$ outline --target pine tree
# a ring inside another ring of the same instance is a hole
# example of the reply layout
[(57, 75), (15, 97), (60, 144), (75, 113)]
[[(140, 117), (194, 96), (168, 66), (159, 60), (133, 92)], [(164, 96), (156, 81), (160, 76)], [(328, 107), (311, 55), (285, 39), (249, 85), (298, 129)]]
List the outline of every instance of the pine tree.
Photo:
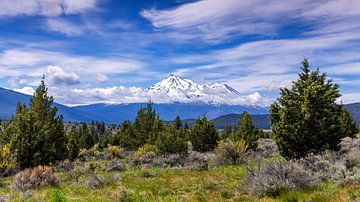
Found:
[(165, 154), (176, 154), (174, 153), (181, 154), (185, 154), (187, 151), (187, 143), (184, 131), (176, 129), (174, 125), (169, 124), (164, 125), (164, 130), (160, 131), (155, 142), (154, 143), (159, 150), (160, 153)]
[(339, 98), (340, 94), (338, 85), (333, 83), (332, 80), (327, 80), (326, 74), (320, 72), (318, 68), (316, 71), (311, 71), (307, 59), (302, 62), (303, 66), (299, 75), (299, 79), (293, 83), (292, 88), (282, 88), (280, 93), (281, 97), (270, 107), (270, 117), (272, 128), (272, 132), (277, 143), (280, 153), (287, 158), (298, 158), (306, 156), (309, 153), (318, 153), (327, 149), (333, 150), (337, 150), (341, 138), (348, 136), (353, 137), (356, 132), (356, 127), (355, 122), (348, 114), (343, 106), (336, 103), (337, 98)]
[(71, 160), (73, 160), (77, 158), (79, 154), (80, 149), (79, 142), (79, 136), (78, 132), (74, 126), (68, 135), (67, 143), (68, 157)]
[(125, 120), (121, 125), (120, 129), (117, 134), (115, 138), (115, 142), (122, 147), (132, 150), (136, 150), (141, 144), (141, 143), (137, 138), (136, 134), (135, 134), (133, 126), (129, 120)]
[(174, 121), (174, 125), (176, 130), (180, 130), (182, 128), (182, 124), (181, 120), (179, 116), (176, 116), (175, 120)]
[(234, 141), (238, 141), (243, 140), (247, 143), (249, 149), (257, 147), (256, 146), (256, 141), (263, 135), (263, 131), (256, 127), (253, 123), (250, 115), (245, 111), (242, 114), (238, 124), (235, 131), (234, 132), (231, 136), (231, 137)]
[(16, 114), (6, 130), (12, 134), (10, 142), (11, 148), (16, 155), (19, 163), (22, 168), (26, 167), (35, 166), (41, 164), (45, 164), (66, 158), (67, 154), (66, 145), (66, 139), (63, 122), (63, 117), (61, 116), (56, 117), (57, 112), (57, 108), (52, 106), (53, 102), (53, 98), (47, 95), (48, 88), (45, 85), (44, 80), (42, 80), (34, 95), (30, 100), (29, 107), (24, 104), (18, 104)]
[(80, 132), (79, 144), (81, 148), (89, 149), (90, 148), (95, 145), (94, 138), (89, 130), (88, 125), (85, 123), (81, 123)]
[(153, 129), (154, 123), (157, 117), (152, 105), (151, 101), (150, 101), (145, 108), (141, 108), (138, 112), (133, 125), (134, 127), (134, 131), (138, 142), (136, 146), (139, 147), (145, 144), (149, 139), (153, 139), (150, 137), (155, 134), (153, 134)]
[(194, 150), (203, 152), (210, 151), (211, 151), (216, 147), (218, 139), (219, 139), (218, 134), (218, 133), (214, 127), (214, 123), (212, 121), (208, 121), (205, 115), (202, 119), (198, 118), (193, 126), (190, 130), (189, 138), (193, 146)]

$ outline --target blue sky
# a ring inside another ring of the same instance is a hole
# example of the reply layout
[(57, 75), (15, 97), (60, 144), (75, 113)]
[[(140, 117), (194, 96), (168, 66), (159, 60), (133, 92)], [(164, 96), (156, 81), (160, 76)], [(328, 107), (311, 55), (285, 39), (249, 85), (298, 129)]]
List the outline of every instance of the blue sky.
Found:
[(289, 86), (296, 77), (300, 64), (304, 57), (308, 58), (314, 68), (318, 67), (341, 86), (342, 100), (347, 103), (360, 101), (360, 3), (356, 0), (211, 0), (196, 1), (188, 0), (159, 1), (109, 0), (26, 0), (1, 0), (0, 9), (0, 86), (31, 94), (44, 73), (51, 93), (58, 102), (71, 105), (99, 102), (136, 102), (147, 98), (135, 97), (145, 88), (160, 80), (170, 73), (176, 73), (185, 78), (189, 78), (199, 83), (216, 82), (227, 83), (244, 95), (258, 95), (252, 104), (267, 104), (277, 97), (279, 87)]

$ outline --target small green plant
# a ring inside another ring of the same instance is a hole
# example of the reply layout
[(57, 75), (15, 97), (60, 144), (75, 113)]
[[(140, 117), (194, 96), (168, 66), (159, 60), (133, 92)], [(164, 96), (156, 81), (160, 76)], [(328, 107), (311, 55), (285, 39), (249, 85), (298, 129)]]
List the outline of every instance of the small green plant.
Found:
[(55, 202), (64, 202), (68, 201), (66, 199), (66, 194), (62, 191), (59, 189), (56, 189), (52, 190), (50, 193), (49, 191), (50, 198), (49, 196), (50, 200), (50, 201)]

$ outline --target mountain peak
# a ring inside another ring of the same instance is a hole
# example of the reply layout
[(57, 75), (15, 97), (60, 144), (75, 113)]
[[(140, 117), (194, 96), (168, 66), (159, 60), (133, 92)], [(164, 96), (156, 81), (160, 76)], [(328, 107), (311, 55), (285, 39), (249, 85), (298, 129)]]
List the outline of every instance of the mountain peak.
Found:
[(178, 74), (174, 73), (170, 73), (166, 78), (173, 77), (180, 77)]
[(165, 78), (161, 81), (146, 89), (149, 94), (157, 98), (162, 98), (167, 101), (172, 102), (183, 102), (187, 103), (191, 102), (218, 103), (226, 103), (227, 98), (239, 97), (240, 93), (226, 84), (215, 83), (211, 83), (206, 85), (202, 85), (195, 82), (189, 79), (184, 79), (176, 74), (172, 73)]

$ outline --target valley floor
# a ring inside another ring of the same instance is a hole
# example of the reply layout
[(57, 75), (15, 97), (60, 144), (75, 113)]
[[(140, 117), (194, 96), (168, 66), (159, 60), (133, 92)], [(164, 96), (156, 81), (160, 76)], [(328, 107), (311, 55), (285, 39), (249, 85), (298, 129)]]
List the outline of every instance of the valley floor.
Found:
[[(345, 201), (360, 201), (360, 190), (350, 186), (343, 187), (332, 184), (323, 184), (310, 190), (297, 190), (281, 193), (278, 197), (274, 198), (270, 197), (260, 198), (250, 195), (246, 189), (246, 170), (244, 166), (240, 165), (234, 166), (226, 166), (210, 167), (208, 171), (198, 171), (188, 168), (149, 168), (145, 170), (137, 166), (132, 167), (126, 171), (121, 172), (117, 171), (109, 172), (101, 171), (97, 171), (96, 174), (99, 178), (108, 178), (117, 174), (120, 178), (114, 183), (95, 189), (89, 189), (86, 184), (89, 175), (81, 176), (77, 181), (69, 177), (69, 173), (64, 171), (57, 171), (60, 179), (60, 184), (58, 188), (43, 188), (32, 191), (21, 192), (13, 187), (13, 177), (1, 178), (0, 201), (6, 200), (13, 201), (334, 201), (338, 202)], [(103, 161), (91, 162), (96, 163), (100, 166), (104, 165)]]

